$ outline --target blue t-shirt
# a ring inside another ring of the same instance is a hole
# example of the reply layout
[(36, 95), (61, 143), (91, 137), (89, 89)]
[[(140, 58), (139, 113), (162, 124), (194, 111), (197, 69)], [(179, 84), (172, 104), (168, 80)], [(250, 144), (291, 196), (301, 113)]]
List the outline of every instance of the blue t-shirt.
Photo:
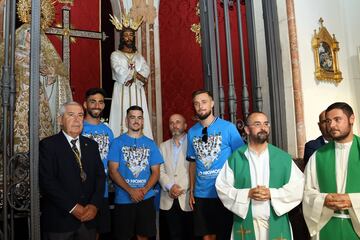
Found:
[(244, 145), (244, 143), (239, 133), (234, 124), (231, 123), (220, 118), (216, 118), (213, 123), (208, 126), (207, 131), (208, 136), (206, 142), (203, 141), (203, 126), (198, 122), (188, 131), (188, 138), (187, 159), (196, 162), (196, 170), (195, 183), (194, 196), (202, 198), (217, 198), (218, 196), (215, 187), (216, 176), (217, 177), (225, 162), (236, 149)]
[[(116, 138), (115, 138), (110, 148), (108, 159), (111, 161), (119, 163), (118, 172), (131, 188), (142, 188), (145, 186), (151, 175), (151, 166), (158, 165), (164, 162), (161, 154), (154, 141), (144, 136), (137, 138), (133, 138), (126, 134), (123, 134)], [(128, 193), (123, 189), (117, 185), (115, 185), (115, 203), (120, 204), (124, 204), (133, 203)], [(145, 195), (144, 199), (147, 199), (155, 195), (154, 190), (150, 189)]]
[[(108, 176), (108, 162), (108, 158), (107, 158), (110, 147), (111, 144), (114, 138), (113, 132), (112, 131), (108, 126), (103, 123), (100, 123), (96, 125), (91, 124), (85, 121), (84, 122), (82, 134), (82, 135), (94, 140), (98, 143), (100, 155), (104, 166), (106, 176)], [(106, 179), (104, 197), (108, 199), (108, 177)]]

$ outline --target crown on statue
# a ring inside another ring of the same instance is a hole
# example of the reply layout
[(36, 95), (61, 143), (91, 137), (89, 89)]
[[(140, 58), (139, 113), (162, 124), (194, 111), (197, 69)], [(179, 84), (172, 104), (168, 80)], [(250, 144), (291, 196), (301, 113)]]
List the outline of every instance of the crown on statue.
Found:
[(143, 17), (140, 17), (139, 20), (136, 20), (130, 17), (129, 15), (125, 14), (121, 17), (121, 22), (116, 16), (112, 16), (110, 13), (110, 22), (114, 25), (116, 29), (120, 31), (124, 29), (125, 28), (129, 28), (135, 31), (139, 30), (138, 29), (141, 25), (143, 21)]
[[(55, 17), (55, 8), (53, 2), (50, 0), (42, 0), (41, 3), (41, 28), (45, 30), (47, 28), (51, 25)], [(21, 22), (24, 23), (30, 23), (31, 21), (31, 0), (18, 0), (17, 5), (17, 10), (18, 16)]]

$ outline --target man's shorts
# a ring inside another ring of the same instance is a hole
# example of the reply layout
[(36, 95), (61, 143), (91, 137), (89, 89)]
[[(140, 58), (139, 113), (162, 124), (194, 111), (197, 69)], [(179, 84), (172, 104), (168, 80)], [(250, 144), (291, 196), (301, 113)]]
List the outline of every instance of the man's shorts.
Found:
[(98, 210), (97, 217), (97, 232), (101, 234), (102, 233), (107, 233), (111, 231), (110, 217), (110, 213), (108, 201), (108, 198), (103, 198), (102, 204)]
[(122, 240), (129, 239), (133, 236), (138, 235), (144, 236), (151, 237), (156, 235), (156, 213), (154, 205), (154, 197), (150, 198), (139, 202), (140, 203), (121, 204), (115, 204), (113, 219), (113, 228), (114, 238), (117, 240)]
[(226, 240), (230, 239), (231, 235), (231, 231), (233, 222), (233, 215), (230, 211), (225, 208), (219, 198), (195, 198), (194, 213), (194, 232), (195, 236), (202, 236), (211, 234), (215, 234), (217, 240)]

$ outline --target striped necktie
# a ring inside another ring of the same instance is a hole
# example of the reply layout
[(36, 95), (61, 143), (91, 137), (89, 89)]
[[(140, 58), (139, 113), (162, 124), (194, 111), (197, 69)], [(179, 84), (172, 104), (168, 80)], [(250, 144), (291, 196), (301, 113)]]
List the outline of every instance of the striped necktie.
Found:
[(78, 139), (75, 139), (71, 140), (72, 147), (72, 151), (74, 152), (76, 160), (79, 166), (80, 170), (80, 177), (83, 183), (84, 181), (85, 183), (86, 178), (86, 174), (84, 170), (83, 169), (81, 158), (80, 152), (79, 151), (76, 145), (76, 143)]

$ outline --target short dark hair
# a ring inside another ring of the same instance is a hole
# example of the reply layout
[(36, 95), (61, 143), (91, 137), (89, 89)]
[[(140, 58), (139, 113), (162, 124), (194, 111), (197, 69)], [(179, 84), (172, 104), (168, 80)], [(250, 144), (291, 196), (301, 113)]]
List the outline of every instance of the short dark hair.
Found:
[(106, 93), (104, 89), (100, 88), (91, 88), (87, 90), (85, 94), (85, 98), (86, 100), (91, 96), (97, 94), (101, 94), (104, 98), (106, 97)]
[(142, 108), (140, 106), (134, 105), (132, 106), (130, 106), (127, 110), (126, 112), (128, 116), (129, 114), (129, 112), (132, 111), (137, 110), (142, 112), (142, 115), (144, 113)]
[(192, 99), (193, 99), (197, 96), (201, 94), (206, 93), (213, 101), (214, 97), (213, 99), (213, 94), (209, 91), (205, 89), (199, 89), (201, 90), (197, 90), (192, 93)]
[(260, 111), (253, 111), (255, 112), (251, 112), (246, 118), (245, 125), (248, 126), (249, 126), (249, 119), (253, 116), (251, 115), (258, 114), (262, 114), (267, 117), (267, 116), (264, 112)]
[(326, 109), (326, 113), (330, 112), (332, 110), (337, 109), (341, 109), (348, 118), (352, 115), (354, 114), (352, 107), (348, 104), (344, 102), (336, 102), (332, 104)]

